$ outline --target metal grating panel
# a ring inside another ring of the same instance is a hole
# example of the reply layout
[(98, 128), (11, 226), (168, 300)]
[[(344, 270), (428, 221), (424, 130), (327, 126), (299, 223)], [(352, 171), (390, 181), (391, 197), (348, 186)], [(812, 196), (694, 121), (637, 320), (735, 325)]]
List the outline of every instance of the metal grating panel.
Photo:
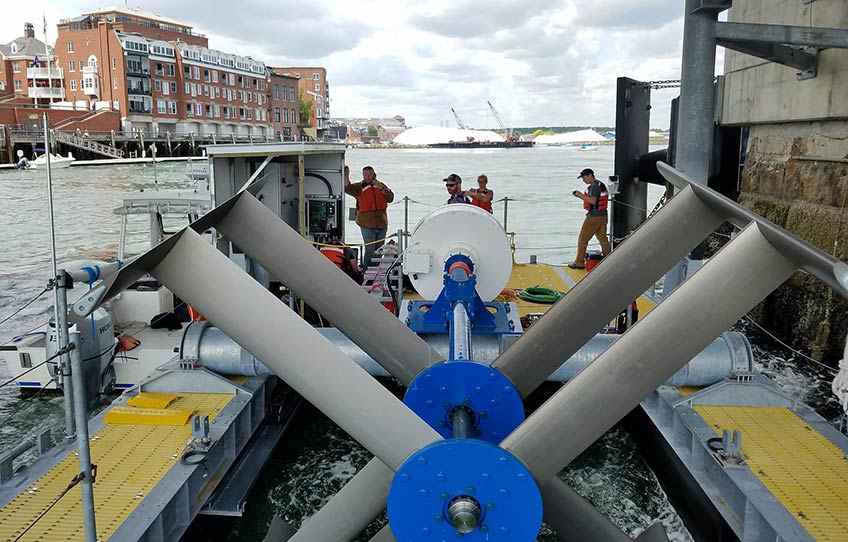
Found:
[(742, 452), (746, 458), (745, 463), (757, 477), (816, 540), (827, 541), (844, 540), (848, 527), (848, 462), (844, 453), (790, 410), (782, 407), (740, 407), (695, 405), (695, 409), (720, 436), (722, 429), (740, 429), (742, 433)]
[[(187, 441), (191, 438), (191, 427), (187, 424), (180, 426), (125, 425), (107, 425), (91, 438), (92, 462), (98, 466), (94, 489), (98, 540), (106, 541), (149, 492), (178, 461)], [(77, 454), (74, 452), (63, 459), (49, 472), (0, 511), (0, 539), (14, 540), (48, 508), (79, 470)], [(19, 540), (24, 541), (62, 541), (78, 539), (83, 530), (79, 488), (73, 488)], [(234, 397), (230, 394), (184, 394), (171, 403), (167, 409), (196, 411), (213, 419)]]

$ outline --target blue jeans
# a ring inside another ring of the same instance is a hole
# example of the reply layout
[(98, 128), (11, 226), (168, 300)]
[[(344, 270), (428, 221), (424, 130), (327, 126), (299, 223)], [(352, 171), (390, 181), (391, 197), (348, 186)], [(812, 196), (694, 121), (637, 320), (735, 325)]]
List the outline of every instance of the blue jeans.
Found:
[(361, 228), (361, 232), (365, 245), (363, 249), (363, 268), (368, 268), (371, 264), (371, 260), (375, 251), (385, 243), (382, 241), (372, 244), (367, 244), (380, 239), (386, 238), (387, 228)]

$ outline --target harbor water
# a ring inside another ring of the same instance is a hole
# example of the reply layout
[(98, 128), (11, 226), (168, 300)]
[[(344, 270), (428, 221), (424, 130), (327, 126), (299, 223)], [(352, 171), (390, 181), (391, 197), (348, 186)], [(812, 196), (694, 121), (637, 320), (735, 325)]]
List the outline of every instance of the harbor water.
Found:
[[(541, 263), (566, 264), (574, 259), (577, 235), (584, 215), (581, 202), (570, 193), (585, 186), (576, 176), (583, 167), (592, 167), (600, 180), (613, 173), (613, 146), (606, 146), (595, 152), (580, 152), (572, 147), (476, 150), (401, 149), (349, 150), (346, 159), (355, 181), (362, 166), (373, 165), (379, 179), (395, 191), (395, 202), (389, 207), (390, 233), (403, 227), (406, 213), (410, 227), (448, 198), (442, 179), (452, 172), (462, 176), (464, 188), (476, 187), (476, 176), (485, 172), (495, 196), (494, 215), (502, 221), (505, 197), (509, 197), (508, 230), (516, 233), (516, 261), (527, 261), (534, 254)], [(208, 519), (195, 524), (185, 540), (262, 540), (273, 515), (279, 516), (297, 525), (316, 511), (368, 461), (370, 455), (317, 410), (305, 404), (250, 496), (243, 519)], [(116, 258), (120, 224), (118, 217), (112, 214), (126, 191), (191, 187), (182, 163), (72, 167), (53, 173), (59, 261)], [(627, 533), (634, 536), (653, 523), (661, 520), (673, 541), (692, 540), (650, 470), (645, 465), (625, 431), (615, 427), (560, 474)], [(50, 264), (45, 175), (43, 171), (0, 171), (0, 213), (3, 231), (0, 255), (0, 321), (37, 296), (45, 287), (50, 274)], [(826, 419), (834, 419), (841, 411), (829, 391), (831, 372), (790, 352), (752, 326), (749, 330), (743, 321), (738, 327), (751, 333), (759, 368), (791, 393), (815, 407)], [(13, 384), (0, 387), (0, 454), (40, 429), (51, 427), (54, 439), (62, 439), (62, 397), (46, 392), (23, 400)], [(12, 319), (0, 325), (0, 344), (44, 323), (52, 314), (50, 292), (43, 294)], [(146, 217), (130, 222), (131, 252), (142, 252), (147, 231)], [(346, 223), (347, 241), (357, 243), (362, 239), (355, 223)], [(661, 187), (649, 186), (648, 213), (663, 193)], [(0, 367), (0, 385), (11, 376), (5, 365)], [(81, 285), (70, 292), (72, 300), (83, 294)], [(556, 539), (544, 533), (539, 540)], [(166, 224), (172, 232), (179, 224)]]

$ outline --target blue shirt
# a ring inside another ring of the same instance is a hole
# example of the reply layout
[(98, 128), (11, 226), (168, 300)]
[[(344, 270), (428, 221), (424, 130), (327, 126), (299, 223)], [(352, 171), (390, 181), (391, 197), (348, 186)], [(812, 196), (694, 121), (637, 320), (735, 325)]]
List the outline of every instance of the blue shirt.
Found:
[(470, 199), (466, 196), (464, 191), (460, 191), (450, 196), (446, 203), (447, 204), (461, 203), (470, 204)]

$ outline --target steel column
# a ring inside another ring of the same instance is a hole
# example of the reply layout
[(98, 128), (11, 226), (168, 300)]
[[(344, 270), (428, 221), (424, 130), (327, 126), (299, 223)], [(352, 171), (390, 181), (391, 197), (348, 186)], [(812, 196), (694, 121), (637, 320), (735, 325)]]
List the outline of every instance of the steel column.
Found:
[[(547, 480), (570, 462), (678, 369), (789, 277), (797, 269), (796, 265), (781, 254), (760, 232), (759, 224), (752, 223), (706, 265), (577, 376), (537, 410), (531, 417), (502, 442), (502, 446), (520, 457), (539, 480)], [(688, 307), (699, 307), (700, 311), (687, 311)], [(599, 403), (605, 404), (603, 409), (596, 408)]]
[(87, 405), (83, 375), (82, 356), (80, 346), (80, 332), (74, 332), (71, 339), (76, 346), (70, 353), (72, 367), (71, 370), (74, 390), (74, 397), (77, 450), (82, 479), (79, 483), (81, 490), (83, 519), (86, 542), (97, 542), (96, 532), (92, 468), (89, 441)]
[[(63, 269), (59, 269), (55, 277), (54, 300), (55, 304), (54, 315), (55, 330), (57, 342), (57, 351), (60, 351), (69, 345), (67, 296), (68, 276)], [(74, 413), (76, 401), (74, 399), (74, 385), (70, 358), (68, 353), (60, 354), (56, 372), (61, 374), (65, 423), (65, 438), (70, 439), (74, 438), (75, 430)]]

